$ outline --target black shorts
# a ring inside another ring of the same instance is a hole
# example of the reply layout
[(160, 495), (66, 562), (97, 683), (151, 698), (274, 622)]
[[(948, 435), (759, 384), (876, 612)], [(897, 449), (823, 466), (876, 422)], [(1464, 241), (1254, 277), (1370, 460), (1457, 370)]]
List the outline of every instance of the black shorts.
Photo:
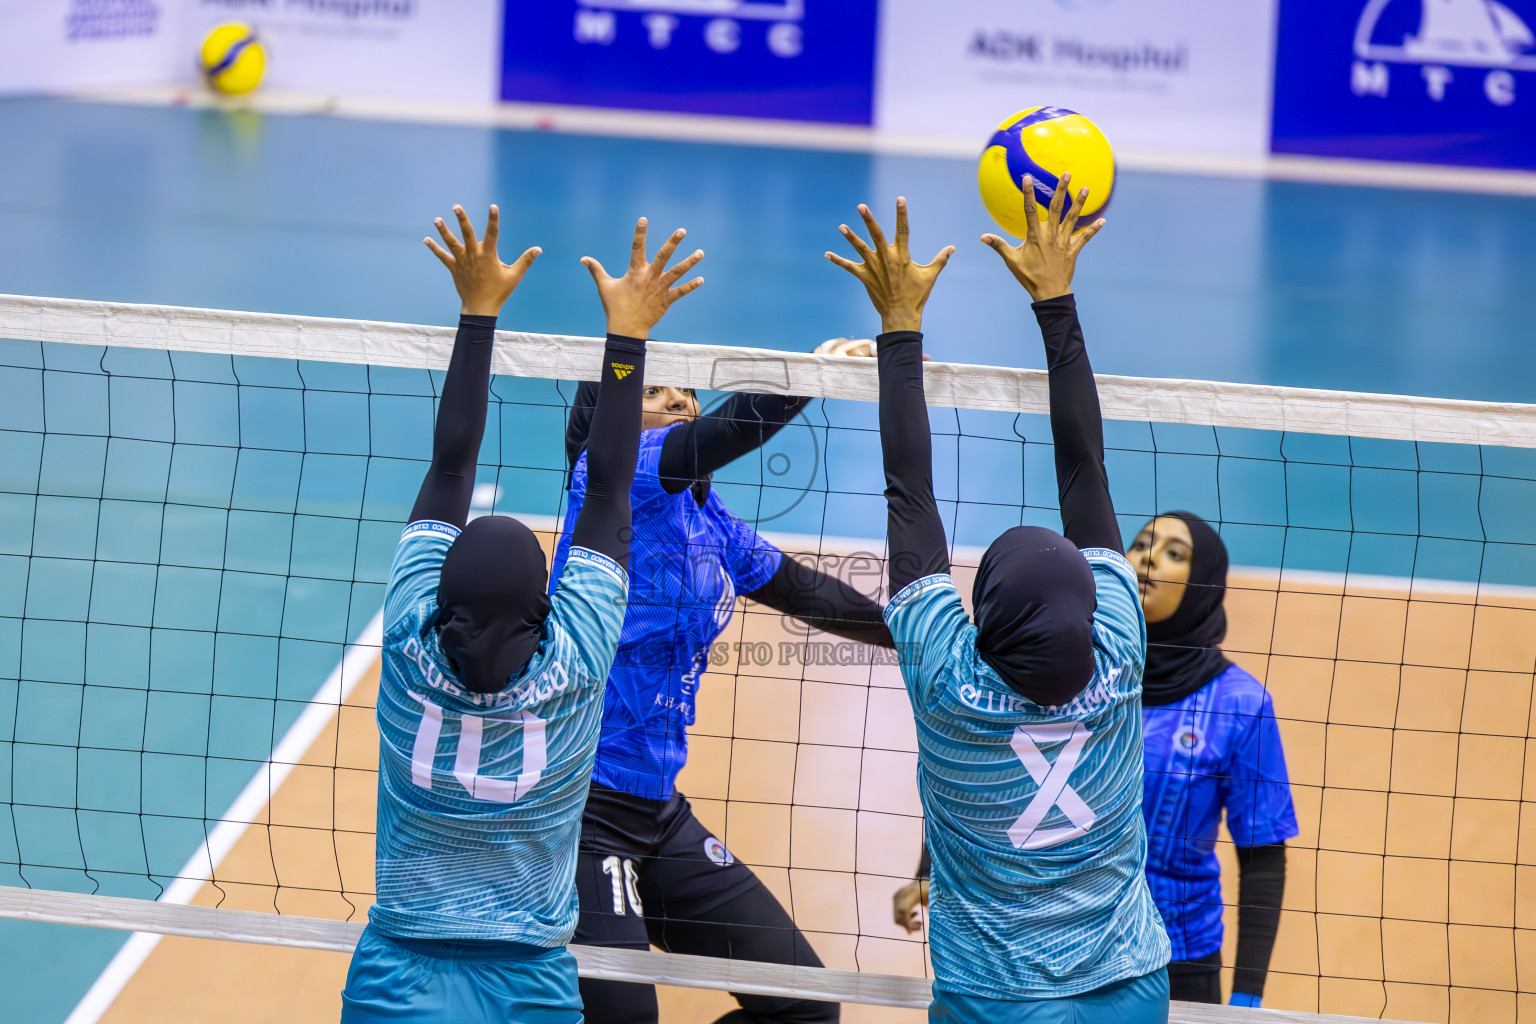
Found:
[[(585, 812), (577, 868), (580, 916), (573, 943), (639, 949), (655, 946), (670, 952), (819, 967), (822, 963), (773, 894), (697, 819), (681, 793), (666, 800), (649, 800), (593, 783)], [(654, 988), (644, 985), (583, 979), (580, 986), (589, 1024), (654, 1024), (658, 1017)], [(741, 1007), (732, 1020), (789, 1024), (824, 1024), (838, 1019), (838, 1004), (737, 994)]]

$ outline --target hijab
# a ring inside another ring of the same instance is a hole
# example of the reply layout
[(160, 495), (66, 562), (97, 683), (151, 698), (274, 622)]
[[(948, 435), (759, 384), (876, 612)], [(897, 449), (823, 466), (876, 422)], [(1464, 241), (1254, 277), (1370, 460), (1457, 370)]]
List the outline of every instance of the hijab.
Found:
[(1061, 535), (1041, 527), (1016, 527), (999, 536), (984, 553), (973, 586), (973, 601), (978, 629), (977, 646), (979, 655), (1012, 688), (1039, 705), (1054, 706), (1069, 702), (1090, 683), (1096, 670), (1093, 652), (1093, 618), (1096, 607), (1096, 590), (1092, 570), (1077, 547)]
[(1148, 624), (1148, 650), (1143, 683), (1143, 704), (1150, 706), (1162, 706), (1180, 701), (1211, 681), (1231, 664), (1219, 648), (1227, 629), (1224, 602), (1229, 554), (1218, 533), (1202, 518), (1190, 512), (1176, 511), (1162, 514), (1185, 522), (1193, 542), (1189, 580), (1176, 611), (1165, 621)]
[(437, 595), (439, 644), (465, 687), (476, 693), (498, 692), (532, 659), (538, 648), (550, 602), (546, 593), (548, 573), (544, 552), (531, 530), (519, 520), (503, 516), (484, 516), (470, 522), (452, 543), (443, 563)]

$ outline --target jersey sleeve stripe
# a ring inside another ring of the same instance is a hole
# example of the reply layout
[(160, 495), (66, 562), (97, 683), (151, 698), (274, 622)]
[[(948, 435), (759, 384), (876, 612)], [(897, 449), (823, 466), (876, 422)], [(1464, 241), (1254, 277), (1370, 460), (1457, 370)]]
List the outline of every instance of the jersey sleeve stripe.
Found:
[(573, 545), (570, 550), (566, 564), (577, 561), (585, 562), (595, 568), (608, 572), (623, 586), (627, 589), (629, 580), (628, 574), (625, 569), (612, 559), (598, 552), (582, 547)]
[(418, 533), (435, 533), (444, 535), (450, 538), (456, 538), (461, 533), (461, 529), (451, 524), (435, 520), (417, 520), (408, 524), (402, 532), (402, 539), (412, 536)]

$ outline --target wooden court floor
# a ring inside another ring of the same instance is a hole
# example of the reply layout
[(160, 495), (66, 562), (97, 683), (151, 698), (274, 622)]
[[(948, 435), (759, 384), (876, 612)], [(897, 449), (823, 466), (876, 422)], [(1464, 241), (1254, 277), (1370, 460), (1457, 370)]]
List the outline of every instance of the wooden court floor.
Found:
[[(1290, 844), (1286, 906), (1265, 1001), (1271, 1007), (1462, 1024), (1536, 1021), (1536, 812), (1532, 686), (1536, 660), (1536, 600), (1526, 594), (1377, 580), (1360, 583), (1239, 571), (1230, 580), (1228, 653), (1269, 685), (1280, 719), (1302, 834)], [(769, 645), (771, 663), (743, 665), (735, 649), (701, 686), (688, 766), (679, 783), (702, 819), (788, 906), (829, 967), (924, 975), (926, 947), (891, 921), (890, 895), (916, 867), (922, 825), (915, 784), (915, 733), (895, 668), (825, 665), (797, 655), (780, 664), (780, 644), (798, 640), (775, 613), (743, 607), (722, 641)], [(199, 904), (361, 920), (371, 898), (377, 747), (372, 707), (377, 685), (376, 665), (197, 897)], [(336, 1019), (347, 959), (343, 955), (169, 937), (160, 943), (101, 1020), (111, 1024), (163, 1021), (295, 1024)], [(662, 990), (665, 1024), (704, 1024), (735, 1005), (724, 993)], [(855, 1024), (922, 1020), (921, 1012), (847, 1006), (843, 1018)], [(1224, 846), (1229, 963), (1235, 939), (1235, 873)]]

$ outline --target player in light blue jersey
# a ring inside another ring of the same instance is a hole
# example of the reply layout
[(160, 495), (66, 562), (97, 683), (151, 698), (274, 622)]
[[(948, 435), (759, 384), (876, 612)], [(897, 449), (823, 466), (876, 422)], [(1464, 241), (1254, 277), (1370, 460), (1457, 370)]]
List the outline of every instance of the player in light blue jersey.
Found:
[(1070, 288), (1076, 255), (1104, 222), (1075, 231), (1086, 189), (1062, 216), (1070, 176), (1063, 175), (1045, 222), (1031, 220), (1029, 237), (1017, 248), (984, 235), (1032, 295), (1048, 358), (1051, 420), (1065, 536), (1039, 527), (1015, 527), (996, 539), (982, 558), (973, 588), (974, 624), (952, 580), (943, 525), (933, 496), (931, 442), (922, 377), (921, 310), (953, 247), (924, 267), (910, 260), (906, 200), (898, 200), (895, 244), (889, 244), (867, 207), (859, 207), (873, 244), (841, 226), (863, 263), (826, 254), (863, 283), (884, 324), (878, 344), (881, 435), (887, 484), (890, 602), (886, 611), (918, 727), (918, 780), (933, 871), (929, 920), (935, 991), (930, 1020), (1001, 1024), (1161, 1024), (1168, 1019), (1168, 940), (1143, 874), (1147, 843), (1142, 817), (1141, 679), (1146, 642), (1135, 574), (1126, 560), (1107, 483), (1097, 394)]
[(582, 1018), (574, 959), (564, 950), (578, 918), (574, 874), (578, 835), (601, 719), (602, 694), (625, 614), (631, 518), (630, 491), (637, 452), (646, 337), (671, 304), (702, 281), (673, 286), (704, 254), (696, 252), (669, 271), (664, 268), (684, 234), (676, 231), (650, 262), (645, 258), (645, 219), (637, 224), (628, 272), (616, 280), (586, 257), (608, 317), (608, 332), (592, 429), (594, 445), (588, 501), (574, 529), (573, 546), (552, 597), (546, 596), (545, 555), (535, 535), (515, 518), (490, 516), (467, 522), (486, 413), (496, 315), (540, 251), (532, 248), (509, 267), (496, 256), (499, 214), (493, 205), (483, 242), (460, 207), (455, 207), (463, 242), (438, 219), (444, 246), (426, 242), (451, 273), (462, 301), (460, 326), (444, 381), (430, 465), (396, 552), (385, 599), (383, 656), (377, 710), (381, 741), (376, 860), (377, 899), (353, 958), (343, 996), (343, 1024), (385, 1022), (579, 1024)]

